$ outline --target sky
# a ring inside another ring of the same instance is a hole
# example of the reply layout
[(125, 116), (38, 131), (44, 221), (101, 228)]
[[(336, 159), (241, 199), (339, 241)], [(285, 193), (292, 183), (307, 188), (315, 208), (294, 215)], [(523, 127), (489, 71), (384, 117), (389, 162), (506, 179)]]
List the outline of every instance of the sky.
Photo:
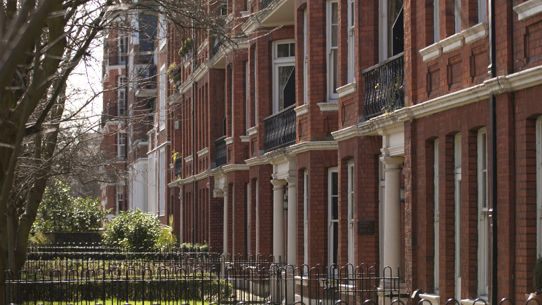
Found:
[(67, 83), (67, 89), (69, 101), (67, 104), (67, 110), (72, 112), (82, 108), (81, 115), (90, 118), (91, 122), (99, 122), (102, 110), (102, 97), (100, 93), (102, 89), (101, 77), (103, 53), (103, 43), (102, 39), (97, 39), (92, 46), (90, 52), (91, 55), (82, 60), (69, 77)]

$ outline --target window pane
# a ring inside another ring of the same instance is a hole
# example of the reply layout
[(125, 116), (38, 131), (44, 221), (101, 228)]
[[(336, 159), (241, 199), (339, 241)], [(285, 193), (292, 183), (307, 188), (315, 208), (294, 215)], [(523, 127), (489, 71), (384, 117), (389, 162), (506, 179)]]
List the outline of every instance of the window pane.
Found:
[(332, 86), (332, 92), (335, 93), (336, 93), (336, 89), (338, 86), (338, 54), (337, 50), (332, 50), (332, 66), (333, 72), (332, 70), (333, 75)]
[(278, 95), (279, 111), (291, 105), (295, 104), (295, 71), (294, 66), (279, 66), (278, 69)]
[(289, 44), (278, 44), (277, 47), (277, 56), (278, 58), (283, 57), (289, 57)]
[(337, 2), (333, 2), (332, 4), (331, 2), (331, 20), (332, 24), (338, 24), (338, 4)]

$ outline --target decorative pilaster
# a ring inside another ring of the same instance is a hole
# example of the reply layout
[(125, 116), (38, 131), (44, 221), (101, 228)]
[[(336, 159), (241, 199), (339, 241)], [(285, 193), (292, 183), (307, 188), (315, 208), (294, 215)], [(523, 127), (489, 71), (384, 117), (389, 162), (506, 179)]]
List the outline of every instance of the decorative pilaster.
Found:
[(297, 200), (296, 177), (290, 177), (287, 179), (288, 185), (288, 224), (287, 259), (287, 263), (292, 265), (296, 265), (297, 251)]
[(284, 190), (285, 180), (272, 179), (273, 189), (273, 255), (276, 262), (284, 262), (284, 223), (283, 210)]

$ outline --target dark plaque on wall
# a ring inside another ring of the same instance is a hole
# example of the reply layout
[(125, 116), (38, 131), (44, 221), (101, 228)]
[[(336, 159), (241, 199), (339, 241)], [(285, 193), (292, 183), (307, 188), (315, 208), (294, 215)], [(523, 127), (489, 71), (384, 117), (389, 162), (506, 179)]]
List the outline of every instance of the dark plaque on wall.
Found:
[(374, 234), (374, 221), (370, 220), (362, 220), (358, 221), (358, 234), (361, 235), (370, 235)]

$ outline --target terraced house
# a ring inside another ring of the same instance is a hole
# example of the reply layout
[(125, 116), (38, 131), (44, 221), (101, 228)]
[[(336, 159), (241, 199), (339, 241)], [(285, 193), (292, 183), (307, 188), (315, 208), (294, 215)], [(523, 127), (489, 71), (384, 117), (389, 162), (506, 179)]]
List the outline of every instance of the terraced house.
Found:
[(230, 41), (201, 30), (178, 32), (172, 28), (156, 47), (158, 74), (157, 111), (164, 124), (149, 133), (149, 154), (158, 152), (160, 172), (169, 164), (168, 189), (161, 189), (164, 180), (153, 180), (157, 187), (151, 193), (165, 194), (165, 215), (172, 215), (175, 230), (182, 242), (208, 243), (211, 249), (226, 254), (273, 255), (276, 261), (295, 265), (370, 264), (400, 270), (407, 290), (421, 289), (434, 304), (443, 304), (453, 296), (468, 303), (477, 298), (489, 299), (493, 291), (492, 276), (498, 276), (498, 298), (505, 296), (523, 301), (532, 284), (532, 268), (542, 249), (542, 101), (542, 2), (538, 0), (370, 0), (230, 0), (208, 3), (209, 14), (221, 15), (230, 33)]

